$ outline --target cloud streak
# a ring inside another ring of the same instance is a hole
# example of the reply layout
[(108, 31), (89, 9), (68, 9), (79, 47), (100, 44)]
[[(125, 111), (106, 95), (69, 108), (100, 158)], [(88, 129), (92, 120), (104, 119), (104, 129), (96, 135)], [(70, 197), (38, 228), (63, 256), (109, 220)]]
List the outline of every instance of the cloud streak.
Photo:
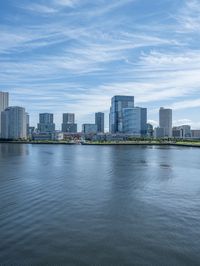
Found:
[(145, 1), (131, 0), (109, 1), (99, 0), (94, 2), (75, 0), (52, 0), (47, 2), (38, 0), (33, 2), (28, 1), (12, 7), (14, 11), (21, 12), (19, 17), (15, 17), (11, 20), (6, 19), (0, 28), (1, 39), (0, 46), (0, 60), (1, 64), (0, 79), (0, 89), (9, 91), (12, 95), (12, 104), (24, 104), (33, 117), (33, 123), (36, 124), (37, 113), (41, 111), (54, 111), (60, 125), (61, 112), (68, 110), (76, 112), (79, 121), (91, 121), (92, 114), (96, 111), (104, 111), (108, 113), (111, 97), (116, 94), (135, 95), (137, 105), (149, 107), (149, 121), (156, 121), (158, 109), (161, 105), (173, 107), (176, 121), (181, 121), (182, 118), (194, 121), (198, 120), (195, 110), (200, 110), (199, 102), (200, 66), (199, 33), (198, 1), (193, 0), (189, 1), (183, 0), (181, 6), (178, 0), (169, 5), (169, 1), (165, 0), (160, 3), (152, 3), (148, 6)]

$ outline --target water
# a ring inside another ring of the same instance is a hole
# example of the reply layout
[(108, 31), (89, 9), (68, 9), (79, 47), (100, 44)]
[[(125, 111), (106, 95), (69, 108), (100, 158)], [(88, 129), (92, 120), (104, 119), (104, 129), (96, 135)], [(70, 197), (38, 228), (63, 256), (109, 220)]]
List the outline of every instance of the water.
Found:
[(0, 264), (9, 265), (13, 264), (18, 265), (119, 265), (200, 265), (200, 148), (185, 148), (158, 146), (122, 146), (38, 145), (0, 144)]

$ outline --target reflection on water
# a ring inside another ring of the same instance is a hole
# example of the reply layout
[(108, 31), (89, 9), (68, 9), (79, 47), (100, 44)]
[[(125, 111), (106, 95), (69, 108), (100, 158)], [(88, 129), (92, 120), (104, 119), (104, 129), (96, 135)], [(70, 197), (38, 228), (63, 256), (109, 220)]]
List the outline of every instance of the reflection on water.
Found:
[(199, 252), (200, 226), (199, 216), (200, 184), (200, 149), (192, 149), (161, 146), (123, 146), (37, 145), (0, 144), (0, 262), (4, 264), (29, 265), (51, 264), (89, 265), (93, 264), (108, 265), (130, 265), (134, 264), (147, 265), (198, 265), (200, 258)]
[(28, 155), (29, 153), (29, 149), (27, 145), (23, 144), (13, 144), (9, 143), (9, 144), (0, 143), (0, 157), (18, 156), (23, 155)]

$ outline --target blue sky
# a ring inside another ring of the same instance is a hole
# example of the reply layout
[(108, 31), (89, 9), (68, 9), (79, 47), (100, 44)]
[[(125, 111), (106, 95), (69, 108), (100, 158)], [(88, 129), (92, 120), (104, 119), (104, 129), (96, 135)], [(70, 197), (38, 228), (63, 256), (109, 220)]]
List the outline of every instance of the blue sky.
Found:
[(0, 1), (0, 90), (10, 92), (11, 105), (24, 106), (31, 116), (31, 124), (37, 125), (39, 112), (54, 112), (57, 126), (59, 130), (62, 112), (75, 112), (78, 124), (94, 121), (94, 112), (103, 111), (106, 115), (106, 127), (108, 127), (108, 113), (110, 105), (110, 100), (113, 95), (134, 95), (136, 106), (148, 107), (148, 120), (156, 125), (158, 118), (158, 108), (162, 106), (173, 108), (174, 125), (191, 124), (193, 128), (200, 128), (200, 0), (194, 0), (54, 0), (19, 0)]

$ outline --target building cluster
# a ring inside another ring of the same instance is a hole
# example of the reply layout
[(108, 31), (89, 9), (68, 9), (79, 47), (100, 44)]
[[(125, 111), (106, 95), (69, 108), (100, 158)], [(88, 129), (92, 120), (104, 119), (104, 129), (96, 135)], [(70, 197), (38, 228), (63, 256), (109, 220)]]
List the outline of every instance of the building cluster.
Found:
[(94, 123), (87, 123), (82, 125), (82, 131), (78, 132), (74, 113), (63, 113), (61, 131), (56, 130), (56, 127), (54, 121), (54, 115), (51, 113), (43, 113), (39, 114), (39, 122), (37, 128), (29, 126), (29, 115), (23, 107), (15, 106), (9, 106), (9, 94), (6, 92), (0, 92), (0, 139), (11, 140), (23, 140), (27, 139), (36, 140), (78, 140), (84, 138), (94, 140), (124, 140), (132, 138), (144, 137), (159, 138), (179, 138), (184, 139), (189, 138), (200, 139), (200, 130), (191, 130), (190, 125), (181, 125), (176, 127), (172, 127), (172, 110), (161, 107), (159, 111), (159, 127), (154, 128), (151, 124), (147, 123), (147, 108), (135, 106), (134, 101), (134, 96), (112, 96), (109, 117), (109, 132), (105, 134), (104, 125), (104, 113), (100, 112), (95, 113)]

